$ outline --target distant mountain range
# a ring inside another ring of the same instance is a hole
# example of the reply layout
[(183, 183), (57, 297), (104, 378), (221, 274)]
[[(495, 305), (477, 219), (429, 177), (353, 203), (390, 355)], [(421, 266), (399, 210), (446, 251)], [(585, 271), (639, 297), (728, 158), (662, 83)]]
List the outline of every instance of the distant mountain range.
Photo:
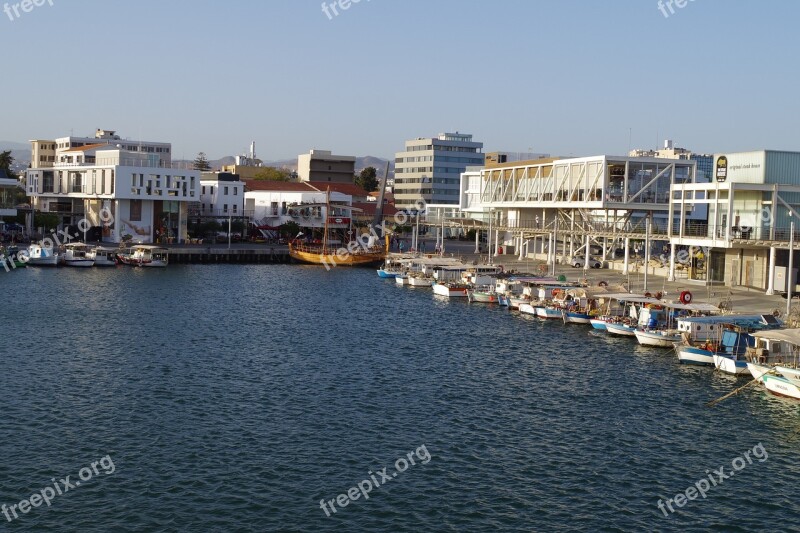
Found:
[[(14, 169), (18, 171), (27, 168), (30, 163), (30, 157), (31, 149), (29, 143), (22, 143), (10, 141), (0, 141), (0, 151), (11, 150), (15, 162)], [(375, 167), (379, 178), (384, 174), (387, 161), (378, 157), (368, 156), (356, 157), (355, 169), (357, 173), (370, 166)], [(297, 171), (297, 158), (272, 161), (264, 161), (263, 165), (280, 168), (285, 168), (293, 171)], [(233, 165), (236, 159), (232, 156), (227, 156), (222, 158), (209, 161), (213, 169), (218, 169), (226, 165)], [(394, 173), (394, 162), (390, 161), (389, 177), (393, 179)], [(177, 163), (188, 161), (182, 160), (173, 160)]]

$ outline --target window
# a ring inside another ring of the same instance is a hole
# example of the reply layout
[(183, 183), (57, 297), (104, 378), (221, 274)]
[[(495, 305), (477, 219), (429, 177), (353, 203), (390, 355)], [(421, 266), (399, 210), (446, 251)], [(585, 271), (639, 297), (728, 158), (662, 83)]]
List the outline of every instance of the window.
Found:
[(235, 204), (233, 204), (232, 207), (233, 213), (237, 213), (237, 208), (239, 207)]
[(226, 213), (228, 212), (228, 204), (224, 204), (223, 207), (223, 212)]
[(224, 189), (224, 195), (228, 195), (229, 194), (229, 190), (228, 186), (225, 186)]
[(130, 200), (130, 221), (142, 221), (142, 200)]
[(213, 196), (214, 192), (214, 186), (210, 186), (210, 194), (212, 194)]
[(201, 194), (205, 195), (206, 193), (206, 187), (204, 186), (202, 186)]
[(238, 195), (238, 187), (233, 187), (233, 195)]

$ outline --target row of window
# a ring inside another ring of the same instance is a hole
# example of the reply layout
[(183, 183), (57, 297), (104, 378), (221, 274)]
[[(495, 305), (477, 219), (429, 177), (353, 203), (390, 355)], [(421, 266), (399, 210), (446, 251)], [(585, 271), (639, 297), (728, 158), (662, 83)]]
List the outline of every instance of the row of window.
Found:
[[(206, 204), (201, 204), (201, 212), (205, 212), (206, 210), (210, 213), (214, 213), (213, 204), (208, 204), (208, 206), (206, 209)], [(231, 213), (234, 214), (238, 213), (238, 204), (232, 204), (231, 209)], [(228, 204), (223, 204), (223, 213), (228, 213), (229, 211)]]
[[(211, 185), (213, 186), (208, 186), (208, 194), (214, 195), (215, 186)], [(223, 194), (228, 196), (229, 192), (229, 186), (223, 186)], [(233, 195), (238, 195), (239, 186), (232, 187)], [(205, 186), (201, 186), (201, 194), (205, 196), (207, 187)]]
[(420, 178), (397, 178), (395, 181), (396, 185), (408, 184), (415, 183), (436, 183), (454, 185), (460, 185), (460, 178), (440, 178), (422, 177)]
[[(129, 151), (137, 151), (151, 153), (170, 153), (170, 148), (168, 147), (131, 144), (127, 145), (118, 144), (113, 146), (118, 146), (122, 149)], [(58, 148), (61, 149), (76, 148), (94, 144), (99, 144), (101, 143), (85, 142), (64, 142), (62, 143), (58, 143)], [(42, 145), (42, 149), (47, 149), (46, 145)], [(53, 145), (54, 148), (57, 145)]]

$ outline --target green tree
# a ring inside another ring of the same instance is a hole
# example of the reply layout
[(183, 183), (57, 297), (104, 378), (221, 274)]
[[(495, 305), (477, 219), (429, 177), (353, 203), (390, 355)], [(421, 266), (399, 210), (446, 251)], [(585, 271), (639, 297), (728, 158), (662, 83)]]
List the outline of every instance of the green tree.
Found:
[(280, 235), (288, 239), (293, 239), (297, 236), (300, 231), (300, 226), (296, 222), (290, 221), (279, 226), (279, 231)]
[(281, 181), (290, 181), (291, 173), (289, 170), (272, 167), (264, 167), (254, 174), (254, 179), (258, 180)]
[(211, 166), (206, 156), (205, 152), (199, 152), (197, 157), (194, 161), (193, 166), (194, 170), (207, 171), (211, 170)]
[(18, 177), (11, 169), (14, 159), (12, 155), (10, 150), (0, 152), (0, 169), (5, 171), (9, 178), (14, 179)]
[(356, 176), (354, 181), (356, 185), (360, 186), (368, 192), (377, 191), (379, 183), (377, 177), (377, 171), (375, 167), (370, 166), (365, 168)]
[(59, 218), (56, 214), (36, 212), (34, 216), (34, 228), (44, 227), (44, 234), (49, 229), (55, 230), (57, 227), (59, 222)]

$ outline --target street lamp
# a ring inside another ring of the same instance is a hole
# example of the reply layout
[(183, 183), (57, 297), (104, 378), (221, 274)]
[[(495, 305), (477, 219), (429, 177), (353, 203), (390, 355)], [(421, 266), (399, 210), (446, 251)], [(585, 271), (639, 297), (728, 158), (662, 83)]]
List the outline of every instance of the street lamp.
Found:
[(793, 275), (793, 255), (794, 239), (793, 235), (794, 231), (794, 224), (791, 211), (789, 211), (790, 225), (789, 248), (789, 262), (788, 271), (786, 276), (787, 284), (787, 293), (786, 316), (787, 321), (790, 313), (792, 294), (796, 280)]

